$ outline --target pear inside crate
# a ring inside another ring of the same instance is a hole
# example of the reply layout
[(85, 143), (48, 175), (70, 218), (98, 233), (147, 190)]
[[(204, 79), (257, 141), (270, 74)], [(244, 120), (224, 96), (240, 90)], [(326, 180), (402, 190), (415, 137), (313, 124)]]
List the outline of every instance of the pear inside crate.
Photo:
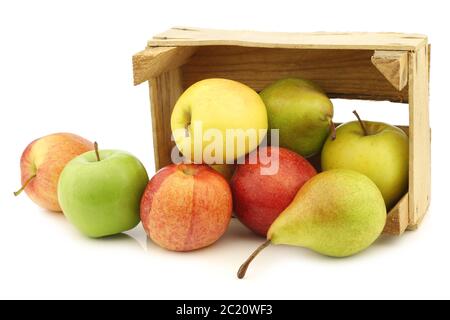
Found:
[(387, 101), (409, 105), (409, 126), (400, 126), (409, 136), (409, 158), (408, 191), (393, 207), (388, 214), (384, 234), (401, 235), (406, 229), (415, 230), (426, 214), (430, 200), (430, 166), (431, 160), (430, 143), (431, 135), (429, 123), (429, 67), (430, 47), (426, 36), (417, 34), (387, 33), (283, 33), (214, 30), (191, 28), (173, 28), (150, 39), (145, 49), (133, 56), (134, 85), (149, 82), (155, 162), (156, 170), (171, 163), (171, 154), (174, 143), (171, 139), (170, 120), (172, 109), (180, 95), (192, 84), (207, 78), (223, 78), (239, 81), (259, 92), (274, 81), (290, 77), (302, 78), (314, 81), (332, 98)]

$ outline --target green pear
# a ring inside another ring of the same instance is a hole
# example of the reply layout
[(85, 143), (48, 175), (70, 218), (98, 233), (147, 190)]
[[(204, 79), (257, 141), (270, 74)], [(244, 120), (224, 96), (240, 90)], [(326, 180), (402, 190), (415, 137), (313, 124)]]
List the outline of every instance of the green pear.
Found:
[(330, 128), (335, 129), (332, 122), (333, 112), (333, 104), (322, 89), (314, 83), (307, 80), (295, 78), (287, 78), (275, 82), (261, 91), (260, 95), (266, 106), (268, 115), (269, 129), (279, 129), (279, 146), (285, 147), (294, 151), (305, 157), (309, 157), (319, 153), (323, 145), (330, 132)]
[(299, 191), (292, 202), (272, 224), (267, 234), (267, 241), (257, 249), (241, 267), (238, 273), (238, 278), (243, 278), (250, 263), (260, 251), (270, 244), (281, 244), (304, 247), (324, 255), (334, 257), (345, 257), (353, 255), (369, 247), (379, 236), (383, 230), (386, 222), (386, 209), (382, 195), (378, 188), (368, 177), (355, 171), (344, 169), (335, 169), (318, 174), (307, 182)]

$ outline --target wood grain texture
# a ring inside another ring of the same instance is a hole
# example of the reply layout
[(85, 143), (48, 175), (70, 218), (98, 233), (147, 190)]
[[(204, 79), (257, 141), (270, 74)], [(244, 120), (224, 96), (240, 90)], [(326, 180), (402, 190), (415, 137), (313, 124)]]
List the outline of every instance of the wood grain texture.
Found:
[(148, 48), (134, 55), (132, 59), (133, 69), (134, 85), (137, 85), (150, 79), (158, 76), (162, 73), (177, 68), (186, 62), (196, 49), (195, 47), (151, 47), (153, 48)]
[(182, 71), (178, 68), (163, 73), (157, 77), (150, 80), (151, 107), (153, 130), (153, 136), (155, 163), (155, 169), (157, 170), (171, 163), (171, 153), (174, 146), (175, 145), (171, 138), (170, 118), (172, 110), (176, 102), (183, 91), (182, 80)]
[(356, 49), (379, 50), (415, 50), (423, 45), (427, 40), (427, 36), (416, 34), (388, 33), (361, 33), (351, 32), (329, 33), (325, 32), (307, 33), (292, 33), (270, 32), (216, 30), (180, 27), (176, 27), (157, 35), (152, 39), (148, 41), (148, 46), (173, 46), (226, 45), (256, 47), (279, 48), (327, 49)]
[(288, 77), (300, 77), (312, 80), (318, 83), (327, 93), (331, 98), (345, 98), (375, 100), (387, 100), (395, 102), (408, 102), (408, 88), (406, 87), (401, 91), (396, 90), (377, 69), (371, 62), (373, 50), (327, 50), (260, 48), (251, 48), (232, 46), (207, 46), (198, 48), (196, 52), (182, 68), (185, 88), (200, 80), (207, 78), (227, 78), (242, 82), (259, 91), (274, 81)]
[(408, 81), (408, 51), (375, 51), (375, 52), (371, 59), (373, 64), (396, 89), (400, 91), (405, 87)]
[(410, 53), (409, 72), (410, 101), (409, 106), (410, 128), (409, 191), (409, 229), (415, 229), (422, 220), (426, 213), (430, 202), (431, 176), (431, 136), (429, 122), (429, 69), (428, 46), (423, 46), (419, 51)]

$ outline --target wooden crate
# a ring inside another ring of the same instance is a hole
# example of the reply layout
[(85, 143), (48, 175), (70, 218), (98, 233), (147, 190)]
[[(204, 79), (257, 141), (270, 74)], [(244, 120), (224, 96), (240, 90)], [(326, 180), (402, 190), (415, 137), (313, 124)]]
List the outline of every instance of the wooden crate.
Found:
[(331, 98), (382, 100), (409, 104), (409, 127), (402, 128), (409, 134), (409, 191), (389, 213), (385, 233), (399, 235), (407, 229), (415, 229), (424, 217), (430, 202), (430, 135), (429, 118), (429, 47), (426, 36), (415, 34), (383, 33), (272, 33), (245, 31), (226, 31), (189, 28), (173, 28), (148, 40), (147, 48), (133, 56), (134, 80), (135, 85), (149, 80), (156, 169), (160, 168), (170, 163), (170, 153), (173, 145), (171, 141), (170, 118), (172, 108), (180, 95), (188, 86), (202, 79), (215, 77), (232, 79), (242, 82), (259, 91), (272, 82), (285, 77), (300, 77), (316, 81)]

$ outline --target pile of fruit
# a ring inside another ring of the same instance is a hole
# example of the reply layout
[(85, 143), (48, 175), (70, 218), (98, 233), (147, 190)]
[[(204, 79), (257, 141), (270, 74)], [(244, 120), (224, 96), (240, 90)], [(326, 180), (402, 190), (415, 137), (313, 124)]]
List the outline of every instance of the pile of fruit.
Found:
[[(386, 221), (386, 212), (394, 206), (407, 190), (408, 178), (408, 137), (401, 129), (385, 123), (362, 121), (356, 113), (357, 120), (335, 127), (333, 123), (333, 105), (323, 90), (311, 81), (290, 78), (277, 81), (258, 93), (241, 83), (224, 79), (207, 79), (194, 84), (181, 95), (172, 112), (171, 127), (177, 149), (172, 155), (182, 154), (184, 162), (163, 167), (149, 180), (144, 166), (131, 154), (116, 150), (99, 150), (97, 145), (73, 134), (62, 133), (46, 136), (32, 142), (24, 151), (21, 160), (22, 187), (15, 195), (24, 190), (35, 203), (51, 211), (62, 211), (69, 221), (86, 236), (97, 238), (113, 235), (134, 228), (140, 221), (151, 239), (161, 247), (175, 251), (191, 251), (211, 245), (224, 234), (234, 213), (243, 224), (266, 240), (239, 269), (238, 277), (243, 278), (249, 264), (260, 251), (271, 243), (305, 247), (327, 256), (342, 257), (353, 255), (369, 247), (383, 231)], [(313, 165), (309, 160), (318, 155), (321, 163)]]

